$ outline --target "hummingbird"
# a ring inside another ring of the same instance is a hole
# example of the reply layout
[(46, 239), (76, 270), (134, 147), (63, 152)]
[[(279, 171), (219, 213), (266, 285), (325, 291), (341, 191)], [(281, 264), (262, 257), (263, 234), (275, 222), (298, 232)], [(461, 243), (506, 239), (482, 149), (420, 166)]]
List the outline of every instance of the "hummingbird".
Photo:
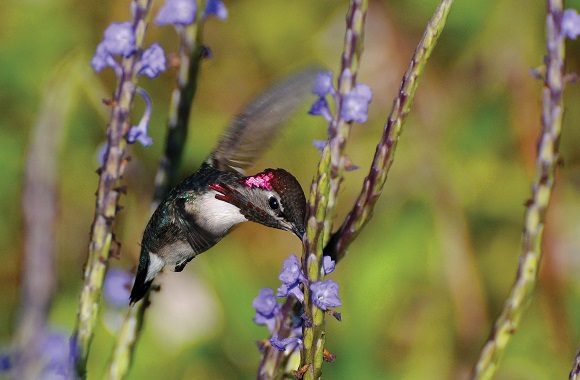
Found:
[(291, 232), (302, 240), (305, 230), (306, 198), (298, 180), (285, 169), (268, 169), (250, 176), (244, 173), (270, 145), (280, 130), (282, 125), (303, 101), (310, 91), (320, 69), (308, 69), (293, 75), (256, 98), (235, 117), (212, 152), (197, 171), (186, 178), (169, 192), (153, 213), (143, 233), (140, 257), (135, 280), (130, 296), (130, 304), (136, 303), (146, 294), (157, 274), (166, 267), (180, 273), (193, 258), (215, 245), (238, 224), (248, 221)]

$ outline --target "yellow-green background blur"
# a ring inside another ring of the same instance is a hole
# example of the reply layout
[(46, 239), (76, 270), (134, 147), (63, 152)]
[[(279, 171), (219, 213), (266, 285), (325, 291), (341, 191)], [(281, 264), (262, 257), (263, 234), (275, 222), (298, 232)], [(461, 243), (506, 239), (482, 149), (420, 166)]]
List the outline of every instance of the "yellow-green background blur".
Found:
[[(515, 0), (457, 0), (421, 83), (397, 151), (395, 162), (372, 220), (331, 277), (340, 284), (343, 321), (327, 320), (327, 348), (338, 356), (335, 363), (324, 366), (326, 379), (444, 379), (465, 378), (507, 295), (516, 271), (525, 199), (529, 198), (536, 138), (539, 132), (542, 83), (529, 74), (530, 68), (541, 65), (544, 52), (544, 2)], [(128, 1), (28, 0), (2, 0), (0, 12), (0, 343), (8, 344), (16, 322), (23, 243), (21, 203), (23, 169), (28, 146), (44, 97), (65, 80), (75, 81), (61, 102), (69, 102), (59, 156), (59, 195), (57, 229), (58, 290), (51, 315), (51, 326), (66, 332), (73, 328), (94, 205), (98, 146), (103, 142), (108, 110), (99, 100), (110, 96), (115, 83), (111, 70), (95, 75), (87, 65), (108, 23), (129, 19)], [(253, 378), (260, 358), (255, 342), (268, 336), (265, 328), (253, 325), (252, 301), (261, 287), (277, 287), (281, 262), (291, 253), (301, 254), (299, 242), (289, 234), (248, 223), (188, 265), (184, 272), (164, 274), (162, 292), (154, 296), (130, 379)], [(204, 37), (214, 56), (203, 63), (182, 170), (183, 177), (195, 170), (211, 149), (229, 119), (252, 96), (291, 70), (317, 61), (336, 71), (342, 46), (347, 1), (313, 0), (274, 1), (230, 0), (228, 21), (209, 20)], [(503, 361), (497, 379), (554, 379), (567, 377), (580, 337), (580, 88), (567, 87), (562, 148), (564, 166), (560, 168), (545, 235), (545, 254), (536, 295)], [(433, 0), (371, 1), (359, 81), (370, 85), (374, 93), (368, 123), (354, 126), (347, 152), (362, 169), (345, 175), (337, 221), (348, 211), (365, 175), (401, 77), (437, 1)], [(169, 99), (175, 72), (170, 70), (157, 79), (139, 82), (154, 98), (154, 112), (150, 130), (155, 143), (151, 148), (131, 147), (132, 160), (125, 179), (129, 189), (115, 233), (123, 244), (120, 260), (111, 260), (111, 267), (133, 268), (138, 259), (140, 236), (147, 220), (153, 181), (162, 146)], [(310, 141), (325, 137), (326, 121), (305, 115), (306, 105), (270, 152), (256, 165), (255, 172), (267, 167), (283, 167), (295, 174), (307, 190), (319, 156)], [(89, 361), (89, 379), (102, 378), (114, 339), (115, 312), (104, 307)], [(147, 45), (158, 40), (170, 54), (176, 50), (176, 34), (172, 28), (151, 26), (146, 37)], [(568, 70), (580, 69), (580, 40), (568, 42)], [(137, 121), (143, 107), (138, 99), (133, 119)], [(568, 4), (580, 9), (580, 0)]]

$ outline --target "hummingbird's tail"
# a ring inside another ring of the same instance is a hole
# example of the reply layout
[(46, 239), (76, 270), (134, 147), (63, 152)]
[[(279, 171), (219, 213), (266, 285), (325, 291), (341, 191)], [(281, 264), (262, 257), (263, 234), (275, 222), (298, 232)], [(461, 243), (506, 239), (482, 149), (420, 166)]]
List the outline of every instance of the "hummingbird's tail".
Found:
[(143, 298), (149, 289), (154, 279), (147, 280), (147, 276), (150, 263), (150, 257), (149, 252), (141, 251), (140, 259), (134, 284), (130, 296), (130, 304), (132, 305), (138, 301)]

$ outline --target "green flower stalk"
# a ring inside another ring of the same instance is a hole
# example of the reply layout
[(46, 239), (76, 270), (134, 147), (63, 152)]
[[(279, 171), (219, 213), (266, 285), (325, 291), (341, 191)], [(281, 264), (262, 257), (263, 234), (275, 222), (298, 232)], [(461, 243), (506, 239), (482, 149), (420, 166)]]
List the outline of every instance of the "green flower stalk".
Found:
[[(132, 2), (133, 18), (131, 25), (132, 33), (123, 32), (116, 35), (114, 43), (102, 45), (103, 49), (109, 48), (109, 52), (122, 56), (121, 64), (115, 67), (119, 74), (119, 81), (111, 106), (110, 122), (107, 131), (107, 145), (103, 165), (99, 171), (100, 175), (96, 198), (96, 207), (90, 235), (89, 253), (84, 272), (84, 285), (81, 292), (75, 332), (71, 339), (71, 351), (78, 376), (82, 378), (86, 377), (86, 365), (100, 305), (103, 282), (107, 268), (111, 250), (115, 241), (112, 229), (118, 210), (118, 202), (123, 191), (121, 180), (124, 172), (127, 160), (126, 150), (127, 144), (125, 138), (130, 128), (130, 113), (135, 95), (140, 55), (135, 53), (141, 50), (147, 24), (146, 20), (152, 0), (136, 0)], [(99, 65), (103, 61), (93, 62)]]
[[(341, 59), (341, 68), (337, 88), (337, 105), (336, 116), (332, 119), (329, 129), (329, 142), (323, 151), (316, 178), (312, 183), (307, 218), (307, 227), (302, 260), (302, 265), (310, 283), (314, 284), (322, 279), (323, 275), (322, 268), (323, 244), (327, 241), (331, 231), (333, 214), (336, 204), (339, 187), (341, 183), (345, 164), (344, 151), (352, 125), (352, 121), (347, 121), (342, 112), (345, 106), (345, 98), (349, 92), (355, 89), (356, 77), (363, 48), (364, 30), (368, 0), (352, 0), (346, 18), (347, 29), (345, 35), (343, 51)], [(321, 376), (323, 359), (325, 335), (324, 330), (325, 312), (312, 301), (310, 287), (304, 286), (304, 307), (306, 318), (311, 322), (304, 325), (303, 332), (303, 348), (301, 354), (301, 368), (305, 368), (304, 379), (317, 379)]]
[(555, 179), (555, 173), (560, 159), (558, 150), (561, 133), (563, 110), (565, 39), (560, 22), (563, 14), (563, 0), (547, 0), (546, 38), (547, 52), (545, 60), (546, 66), (543, 91), (542, 128), (537, 147), (536, 168), (535, 178), (532, 184), (532, 193), (526, 207), (520, 257), (516, 278), (502, 312), (495, 322), (489, 337), (480, 353), (472, 375), (473, 379), (491, 379), (498, 367), (501, 358), (513, 334), (517, 331), (522, 317), (531, 299), (537, 280), (542, 251), (542, 241), (546, 212), (550, 202)]
[[(187, 137), (188, 125), (193, 101), (197, 87), (197, 79), (201, 61), (205, 56), (207, 51), (202, 42), (203, 23), (201, 19), (201, 13), (197, 12), (197, 21), (189, 25), (175, 25), (180, 38), (179, 55), (179, 64), (176, 85), (171, 97), (164, 152), (155, 177), (155, 190), (151, 206), (151, 212), (153, 212), (169, 191), (171, 187), (178, 181), (177, 177)], [(119, 331), (108, 369), (108, 379), (124, 379), (127, 375), (131, 366), (143, 323), (146, 311), (150, 303), (150, 292), (148, 292), (142, 301), (129, 308)]]

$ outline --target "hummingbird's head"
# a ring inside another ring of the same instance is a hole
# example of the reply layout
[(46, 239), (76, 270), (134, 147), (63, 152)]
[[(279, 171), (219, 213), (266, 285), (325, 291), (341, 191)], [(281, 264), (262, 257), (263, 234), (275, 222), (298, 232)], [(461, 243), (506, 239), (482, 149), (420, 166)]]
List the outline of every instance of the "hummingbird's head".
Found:
[(218, 192), (217, 199), (227, 202), (239, 208), (240, 212), (249, 220), (271, 227), (293, 232), (302, 240), (305, 230), (306, 199), (300, 184), (293, 175), (282, 169), (268, 169), (255, 175), (242, 178), (234, 184), (218, 183), (209, 185), (212, 189)]

